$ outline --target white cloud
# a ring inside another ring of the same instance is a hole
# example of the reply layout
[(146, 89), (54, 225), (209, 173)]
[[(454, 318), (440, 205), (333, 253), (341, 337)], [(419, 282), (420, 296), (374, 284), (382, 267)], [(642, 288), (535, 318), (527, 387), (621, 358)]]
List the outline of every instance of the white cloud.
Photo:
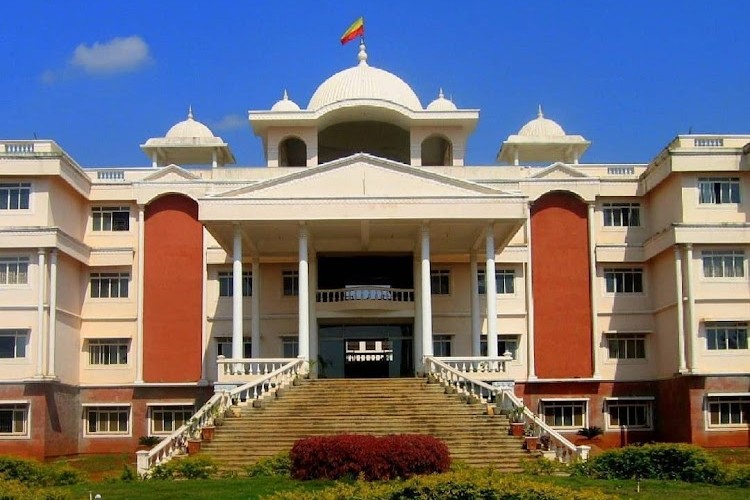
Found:
[(145, 41), (137, 35), (124, 38), (114, 38), (105, 42), (97, 42), (89, 46), (82, 44), (77, 46), (70, 61), (70, 65), (81, 69), (86, 73), (95, 74), (110, 74), (134, 71), (150, 61), (149, 48)]
[(223, 117), (217, 122), (213, 124), (213, 128), (217, 130), (230, 130), (248, 127), (248, 122), (247, 118), (241, 116), (236, 114), (231, 114)]

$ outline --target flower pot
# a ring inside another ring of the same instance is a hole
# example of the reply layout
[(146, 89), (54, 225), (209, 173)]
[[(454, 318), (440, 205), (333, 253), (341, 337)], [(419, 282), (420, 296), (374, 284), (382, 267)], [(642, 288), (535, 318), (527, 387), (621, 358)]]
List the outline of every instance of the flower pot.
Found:
[(208, 442), (212, 441), (214, 437), (215, 433), (215, 426), (211, 425), (213, 426), (207, 426), (203, 427), (201, 431), (202, 439)]
[(538, 448), (538, 437), (536, 436), (526, 436), (525, 439), (525, 445), (526, 449), (530, 451), (537, 450)]
[(187, 443), (188, 451), (188, 455), (192, 455), (196, 454), (200, 451), (201, 447), (201, 440), (199, 439), (189, 439)]
[(515, 437), (521, 437), (524, 435), (524, 431), (525, 425), (523, 422), (511, 422), (510, 427), (511, 425), (511, 435)]

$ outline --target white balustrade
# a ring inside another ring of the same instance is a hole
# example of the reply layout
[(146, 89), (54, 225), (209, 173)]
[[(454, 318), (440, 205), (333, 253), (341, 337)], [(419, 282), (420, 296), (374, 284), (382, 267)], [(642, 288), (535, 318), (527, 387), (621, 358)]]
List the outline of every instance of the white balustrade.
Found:
[(723, 138), (695, 138), (694, 141), (694, 147), (723, 147)]
[[(292, 359), (281, 365), (276, 369), (255, 380), (228, 391), (217, 392), (181, 427), (150, 450), (137, 452), (137, 470), (140, 476), (147, 476), (152, 468), (170, 460), (176, 455), (186, 453), (188, 439), (199, 438), (202, 428), (213, 424), (214, 418), (225, 414), (226, 410), (233, 404), (246, 404), (256, 399), (260, 399), (272, 392), (291, 384), (294, 378), (306, 372), (309, 368), (306, 361), (302, 359)], [(278, 360), (266, 360), (270, 366), (274, 366)], [(259, 363), (264, 360), (253, 360)], [(235, 362), (239, 360), (226, 360)]]
[(427, 356), (425, 360), (425, 367), (427, 371), (446, 387), (451, 387), (458, 393), (477, 398), (481, 402), (493, 401), (501, 407), (523, 407), (526, 426), (531, 425), (537, 436), (549, 436), (548, 450), (554, 452), (557, 460), (566, 463), (578, 460), (587, 460), (590, 447), (586, 446), (576, 446), (559, 433), (546, 424), (543, 420), (523, 405), (522, 401), (509, 390), (494, 387), (484, 382), (471, 379), (465, 374), (444, 362), (444, 358), (438, 358)]
[(635, 167), (607, 167), (607, 175), (635, 175)]
[(503, 356), (489, 358), (480, 356), (474, 357), (436, 357), (436, 359), (456, 370), (463, 373), (484, 373), (488, 374), (493, 373), (502, 373), (506, 372), (506, 363), (513, 360), (511, 353), (504, 353)]
[(295, 358), (226, 358), (223, 356), (218, 356), (217, 360), (218, 368), (218, 382), (246, 382), (269, 374), (298, 359)]
[(334, 303), (356, 301), (376, 301), (399, 302), (414, 302), (414, 290), (374, 286), (353, 286), (339, 289), (318, 290), (316, 296), (317, 303)]
[(101, 170), (97, 171), (97, 180), (115, 180), (120, 181), (125, 179), (125, 175), (123, 170), (113, 169), (109, 169), (105, 170)]
[(34, 153), (34, 143), (30, 142), (26, 143), (5, 143), (5, 153), (16, 154), (29, 154)]

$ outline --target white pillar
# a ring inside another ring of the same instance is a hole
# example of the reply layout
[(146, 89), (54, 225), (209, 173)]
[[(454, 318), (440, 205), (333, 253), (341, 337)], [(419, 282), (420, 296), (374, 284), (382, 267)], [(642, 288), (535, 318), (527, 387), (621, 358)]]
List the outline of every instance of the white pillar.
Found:
[(260, 308), (261, 286), (261, 271), (260, 267), (259, 256), (255, 254), (252, 261), (252, 274), (251, 278), (252, 282), (252, 311), (251, 334), (252, 358), (261, 358), (261, 324), (260, 319), (261, 313)]
[[(135, 383), (142, 383), (144, 370), (143, 364), (144, 352), (144, 304), (145, 272), (145, 207), (142, 205), (138, 205), (138, 231), (137, 254), (137, 318), (135, 346), (136, 351), (135, 362), (136, 374)], [(156, 154), (154, 151), (154, 158)]]
[(513, 162), (514, 166), (518, 166), (519, 164), (519, 153), (518, 149), (514, 147), (513, 150), (513, 155), (514, 159)]
[(535, 312), (534, 305), (533, 282), (533, 270), (531, 224), (530, 202), (526, 204), (526, 220), (525, 227), (527, 251), (527, 259), (525, 271), (527, 326), (527, 379), (532, 380), (537, 378), (535, 372), (535, 335), (534, 316)]
[(471, 318), (471, 328), (472, 350), (472, 356), (480, 356), (481, 348), (481, 328), (480, 309), (478, 289), (478, 275), (477, 254), (475, 250), (472, 250), (470, 256), (470, 278)]
[[(317, 300), (317, 286), (318, 282), (317, 275), (318, 270), (316, 253), (312, 245), (310, 245), (309, 268), (309, 295), (310, 299), (309, 304), (309, 355), (311, 360), (316, 361), (318, 358), (319, 347), (318, 340), (317, 308), (316, 306)], [(313, 376), (317, 375), (318, 367), (316, 363)]]
[(416, 256), (415, 252), (413, 263), (413, 277), (414, 299), (414, 318), (413, 341), (413, 345), (415, 368), (417, 373), (423, 372), (422, 335), (422, 310), (421, 306), (422, 302), (421, 285), (421, 262)]
[(52, 249), (50, 257), (50, 281), (49, 304), (49, 329), (48, 352), (48, 360), (47, 375), (51, 377), (55, 377), (55, 359), (56, 337), (56, 320), (57, 298), (57, 270), (58, 250)]
[(243, 310), (242, 281), (242, 237), (239, 225), (235, 225), (234, 229), (233, 244), (233, 304), (232, 327), (232, 358), (239, 359), (244, 357), (243, 340), (243, 323), (244, 319)]
[(689, 369), (691, 373), (697, 372), (697, 347), (696, 330), (695, 307), (695, 300), (693, 282), (693, 251), (692, 244), (686, 244), (686, 256), (684, 265), (686, 266), (686, 284), (688, 300), (687, 323), (687, 349), (689, 356)]
[(157, 168), (158, 166), (158, 154), (156, 150), (155, 150), (153, 151), (152, 152), (152, 168)]
[(39, 378), (43, 377), (44, 373), (44, 332), (45, 328), (44, 313), (44, 308), (46, 273), (45, 257), (46, 251), (42, 248), (38, 248), (38, 285), (37, 324), (36, 347), (37, 347), (36, 372), (35, 376)]
[(685, 320), (683, 300), (683, 266), (680, 246), (676, 244), (674, 248), (675, 260), (675, 275), (676, 297), (677, 319), (677, 338), (678, 360), (679, 363), (678, 368), (679, 373), (686, 373), (685, 336), (684, 324)]
[(218, 163), (217, 160), (217, 153), (216, 149), (213, 149), (212, 152), (212, 168), (217, 168)]
[(309, 346), (309, 284), (308, 251), (308, 230), (304, 225), (300, 227), (299, 236), (299, 260), (298, 283), (298, 318), (299, 330), (298, 335), (299, 357), (308, 360), (310, 355)]
[(428, 225), (423, 225), (421, 231), (421, 304), (422, 342), (422, 352), (423, 356), (433, 356), (433, 349), (432, 317), (431, 300), (432, 296), (431, 291), (430, 247), (430, 233)]
[(497, 357), (498, 353), (497, 310), (497, 299), (495, 257), (494, 225), (490, 224), (487, 229), (486, 240), (486, 249), (485, 286), (487, 305), (487, 343), (488, 347), (487, 354), (490, 357)]
[(589, 250), (589, 264), (590, 280), (591, 314), (592, 344), (592, 354), (593, 378), (601, 378), (599, 359), (600, 351), (600, 339), (601, 335), (599, 331), (598, 320), (598, 303), (599, 287), (597, 287), (597, 279), (596, 250), (595, 213), (595, 203), (591, 202), (588, 205), (588, 228)]

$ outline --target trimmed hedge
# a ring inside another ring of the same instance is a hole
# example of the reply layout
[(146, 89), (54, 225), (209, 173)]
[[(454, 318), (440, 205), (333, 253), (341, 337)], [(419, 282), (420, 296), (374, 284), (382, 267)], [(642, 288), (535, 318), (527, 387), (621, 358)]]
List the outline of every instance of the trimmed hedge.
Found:
[(176, 458), (155, 467), (149, 475), (147, 479), (160, 480), (187, 479), (207, 479), (216, 473), (217, 468), (212, 458), (205, 455), (198, 455), (182, 458)]
[(347, 477), (356, 478), (361, 477), (369, 481), (411, 477), (415, 475), (438, 473), (447, 471), (451, 461), (447, 446), (441, 441), (431, 436), (403, 434), (380, 437), (368, 435), (341, 435), (305, 438), (296, 441), (290, 453), (292, 473), (293, 478), (305, 480), (323, 478), (336, 479)]

